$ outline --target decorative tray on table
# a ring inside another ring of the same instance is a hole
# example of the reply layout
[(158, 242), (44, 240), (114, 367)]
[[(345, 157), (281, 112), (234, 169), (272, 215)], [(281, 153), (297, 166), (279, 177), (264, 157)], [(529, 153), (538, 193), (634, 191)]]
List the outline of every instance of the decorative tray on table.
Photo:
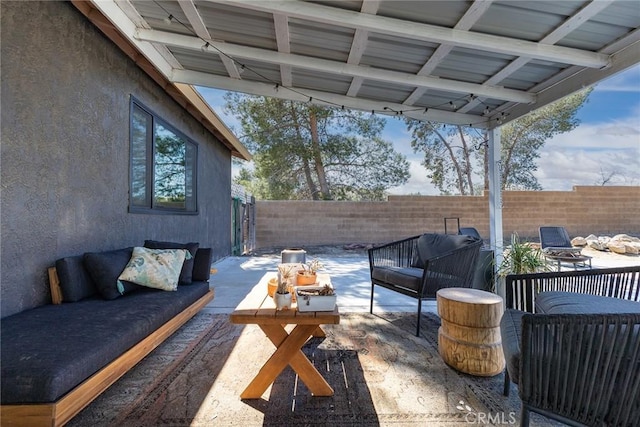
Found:
[(330, 284), (322, 286), (303, 286), (294, 288), (297, 301), (297, 308), (299, 312), (322, 311), (333, 311), (335, 307), (337, 298), (333, 288)]

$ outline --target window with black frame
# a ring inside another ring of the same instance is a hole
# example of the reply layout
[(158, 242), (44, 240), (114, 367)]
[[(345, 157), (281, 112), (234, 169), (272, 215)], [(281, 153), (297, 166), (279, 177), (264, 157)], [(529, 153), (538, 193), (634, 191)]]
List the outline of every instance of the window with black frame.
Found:
[(132, 98), (131, 107), (130, 142), (130, 159), (131, 163), (130, 178), (130, 212), (153, 211), (171, 213), (197, 213), (196, 193), (197, 144), (185, 136), (141, 104)]

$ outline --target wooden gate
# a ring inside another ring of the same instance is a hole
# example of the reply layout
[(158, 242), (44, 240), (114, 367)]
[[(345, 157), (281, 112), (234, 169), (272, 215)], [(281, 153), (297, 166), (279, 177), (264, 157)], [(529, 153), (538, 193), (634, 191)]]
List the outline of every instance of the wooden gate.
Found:
[(242, 187), (234, 184), (232, 187), (232, 231), (232, 255), (236, 256), (251, 253), (255, 248), (255, 199), (252, 195), (247, 195)]

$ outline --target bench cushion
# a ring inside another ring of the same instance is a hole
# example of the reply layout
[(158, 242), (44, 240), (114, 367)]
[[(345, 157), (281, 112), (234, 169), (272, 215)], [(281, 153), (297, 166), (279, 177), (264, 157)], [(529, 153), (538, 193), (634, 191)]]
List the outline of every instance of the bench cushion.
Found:
[(106, 300), (98, 296), (77, 302), (43, 306), (3, 318), (0, 324), (0, 369), (1, 404), (48, 403), (54, 402), (167, 322), (208, 292), (209, 284), (205, 282), (196, 282), (188, 286), (180, 286), (175, 293), (143, 288), (114, 300)]
[(541, 292), (536, 298), (535, 307), (536, 313), (559, 314), (587, 314), (610, 313), (640, 313), (640, 302), (636, 302), (622, 299), (588, 294), (582, 294), (569, 292), (549, 291), (547, 292)]

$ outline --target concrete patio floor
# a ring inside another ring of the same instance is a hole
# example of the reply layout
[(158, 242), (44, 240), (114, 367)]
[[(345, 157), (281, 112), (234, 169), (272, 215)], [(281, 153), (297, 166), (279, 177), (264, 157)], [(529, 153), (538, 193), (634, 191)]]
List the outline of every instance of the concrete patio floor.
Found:
[[(275, 252), (252, 256), (234, 256), (225, 258), (212, 265), (216, 272), (211, 276), (210, 283), (215, 290), (215, 299), (203, 310), (213, 313), (231, 313), (237, 305), (267, 271), (276, 271), (281, 258), (279, 252)], [(368, 312), (369, 308), (371, 288), (368, 259), (365, 251), (338, 251), (334, 248), (326, 252), (308, 253), (306, 259), (317, 258), (324, 264), (324, 272), (331, 274), (331, 280), (337, 294), (337, 303), (342, 313), (353, 312)], [(374, 298), (374, 312), (417, 312), (417, 300), (380, 287), (376, 287)], [(583, 254), (592, 256), (592, 268), (601, 268), (640, 265), (640, 255), (621, 255), (609, 252), (601, 252), (585, 247)], [(436, 311), (436, 301), (424, 301), (423, 311)]]

